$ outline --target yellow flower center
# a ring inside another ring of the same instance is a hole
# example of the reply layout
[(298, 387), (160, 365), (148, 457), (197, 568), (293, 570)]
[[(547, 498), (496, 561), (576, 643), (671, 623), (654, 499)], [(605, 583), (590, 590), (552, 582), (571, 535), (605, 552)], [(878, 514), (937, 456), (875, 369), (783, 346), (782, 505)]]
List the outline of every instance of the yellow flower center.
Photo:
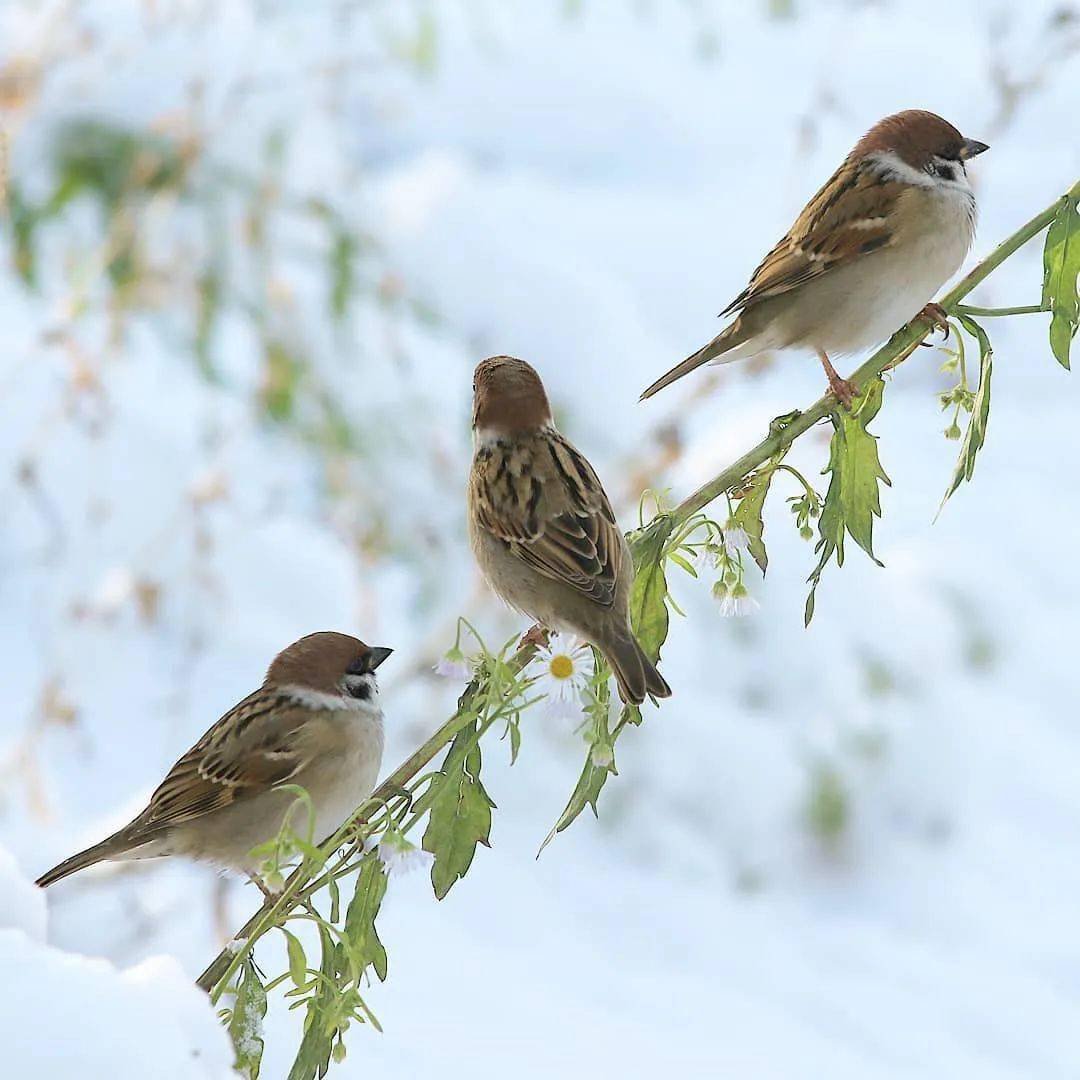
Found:
[(569, 679), (574, 674), (574, 664), (572, 658), (564, 654), (559, 654), (552, 657), (549, 666), (549, 670), (552, 677), (561, 680)]

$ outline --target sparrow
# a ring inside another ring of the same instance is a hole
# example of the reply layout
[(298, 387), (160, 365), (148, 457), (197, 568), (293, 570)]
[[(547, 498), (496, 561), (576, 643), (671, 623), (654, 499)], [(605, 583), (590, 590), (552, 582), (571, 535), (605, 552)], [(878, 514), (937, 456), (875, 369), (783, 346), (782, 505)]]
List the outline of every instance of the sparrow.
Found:
[[(271, 663), (262, 685), (221, 717), (171, 769), (151, 797), (148, 806), (129, 823), (99, 843), (63, 861), (36, 880), (43, 888), (100, 861), (184, 855), (255, 876), (257, 865), (250, 855), (252, 849), (276, 836), (296, 795), (278, 786), (291, 783), (307, 789), (315, 809), (314, 836), (318, 842), (340, 825), (373, 790), (383, 753), (383, 720), (374, 672), (393, 650), (368, 646), (356, 638), (334, 632), (319, 632), (303, 637), (280, 652)], [(306, 828), (307, 820), (301, 815), (296, 831)]]
[(829, 357), (858, 352), (880, 343), (920, 313), (947, 330), (944, 309), (928, 303), (938, 288), (956, 272), (973, 242), (977, 208), (964, 163), (989, 148), (985, 143), (969, 139), (941, 117), (923, 110), (906, 110), (879, 121), (862, 137), (841, 165), (801, 212), (791, 229), (765, 257), (742, 292), (720, 314), (738, 317), (715, 338), (648, 387), (641, 396), (642, 401), (701, 365), (726, 363), (774, 350), (792, 348), (813, 351), (822, 363), (831, 391), (849, 408), (856, 387), (838, 375)]
[(556, 430), (545, 389), (536, 371), (526, 362), (506, 355), (483, 359), (475, 370), (473, 419), (474, 453), (468, 487), (468, 515), (471, 544), (479, 567), (489, 586), (509, 605), (551, 630), (572, 632), (594, 644), (609, 661), (623, 702), (640, 704), (647, 695), (666, 699), (672, 691), (630, 631), (629, 600), (634, 574), (633, 559), (600, 481), (587, 460)]

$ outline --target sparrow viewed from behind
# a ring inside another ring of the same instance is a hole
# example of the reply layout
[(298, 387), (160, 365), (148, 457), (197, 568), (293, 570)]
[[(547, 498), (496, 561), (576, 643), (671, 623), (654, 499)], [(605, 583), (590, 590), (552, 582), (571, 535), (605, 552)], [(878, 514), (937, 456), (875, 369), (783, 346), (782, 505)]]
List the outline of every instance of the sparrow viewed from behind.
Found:
[(182, 854), (253, 875), (257, 868), (249, 852), (277, 834), (296, 794), (278, 788), (287, 783), (305, 787), (315, 808), (315, 842), (321, 841), (350, 815), (372, 791), (381, 762), (384, 736), (375, 671), (392, 652), (340, 633), (320, 632), (303, 637), (274, 657), (261, 687), (233, 707), (172, 767), (146, 807), (134, 820), (101, 842), (70, 857), (40, 877), (36, 883), (44, 887), (98, 862)]
[(629, 598), (634, 572), (631, 554), (597, 475), (587, 461), (555, 428), (546, 392), (536, 371), (522, 360), (500, 355), (480, 362), (474, 374), (474, 455), (468, 489), (469, 530), (474, 554), (487, 583), (508, 604), (549, 629), (573, 632), (594, 644), (609, 661), (623, 701), (639, 705), (648, 693), (655, 698), (670, 697), (670, 688), (632, 634), (629, 616)]
[(848, 408), (856, 388), (836, 373), (829, 356), (855, 353), (881, 343), (921, 312), (937, 324), (946, 326), (944, 311), (929, 302), (938, 288), (958, 270), (973, 241), (977, 205), (966, 172), (966, 161), (989, 148), (986, 144), (966, 138), (943, 118), (923, 110), (907, 110), (881, 120), (869, 130), (799, 216), (790, 230), (757, 267), (747, 287), (720, 314), (738, 317), (715, 338), (648, 387), (640, 397), (645, 399), (704, 363), (722, 364), (773, 350), (796, 348), (816, 352), (825, 370), (831, 390)]

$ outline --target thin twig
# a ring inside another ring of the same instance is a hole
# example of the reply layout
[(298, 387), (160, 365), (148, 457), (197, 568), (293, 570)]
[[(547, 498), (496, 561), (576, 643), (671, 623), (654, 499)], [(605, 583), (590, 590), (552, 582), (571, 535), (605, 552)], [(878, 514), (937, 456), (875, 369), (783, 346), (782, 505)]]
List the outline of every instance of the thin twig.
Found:
[[(666, 516), (679, 525), (727, 492), (837, 408), (836, 399), (828, 394), (781, 424), (772, 425), (769, 435), (672, 509)], [(280, 896), (264, 903), (234, 936), (234, 946), (224, 948), (196, 981), (216, 1001), (259, 937), (312, 893), (310, 868), (303, 865), (291, 874)], [(472, 716), (472, 707), (483, 687), (478, 677), (465, 688), (454, 714), (390, 775), (351, 820), (320, 847), (330, 853), (349, 840), (357, 826), (366, 822), (370, 814), (393, 799), (453, 739)], [(954, 315), (963, 299), (1019, 248), (1047, 228), (1066, 199), (1080, 196), (1080, 182), (1005, 240), (957, 284), (940, 302), (947, 312)], [(917, 317), (857, 369), (850, 381), (859, 387), (906, 359), (934, 327)], [(533, 658), (535, 647), (523, 644), (508, 662), (518, 672)], [(634, 547), (646, 541), (652, 526), (630, 537)]]

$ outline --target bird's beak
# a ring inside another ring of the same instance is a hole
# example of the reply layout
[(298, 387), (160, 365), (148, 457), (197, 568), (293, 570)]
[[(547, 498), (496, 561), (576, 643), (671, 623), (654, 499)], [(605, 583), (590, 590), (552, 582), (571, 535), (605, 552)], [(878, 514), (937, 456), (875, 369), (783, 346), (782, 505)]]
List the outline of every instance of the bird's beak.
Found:
[(379, 667), (393, 652), (392, 648), (382, 647), (371, 647), (369, 651), (369, 669), (373, 671)]
[(975, 140), (969, 139), (965, 139), (961, 147), (960, 154), (961, 160), (967, 160), (984, 152), (989, 149), (988, 144)]

